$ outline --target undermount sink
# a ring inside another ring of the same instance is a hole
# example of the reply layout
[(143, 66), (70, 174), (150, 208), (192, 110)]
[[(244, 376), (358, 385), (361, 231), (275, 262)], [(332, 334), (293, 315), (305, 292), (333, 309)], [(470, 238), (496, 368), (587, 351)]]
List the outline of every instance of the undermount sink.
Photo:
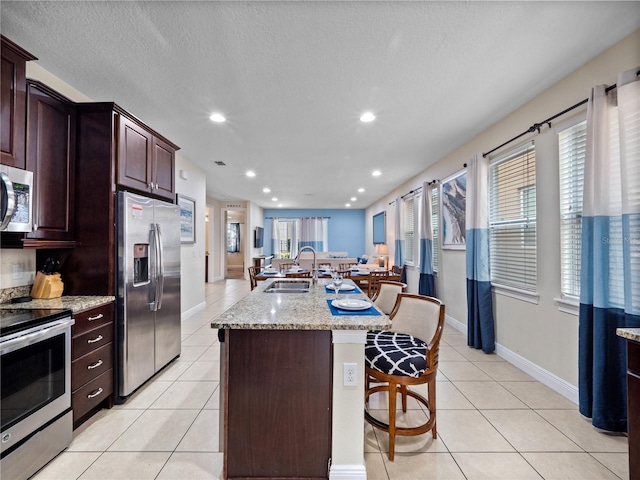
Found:
[(270, 284), (264, 291), (266, 293), (304, 293), (309, 292), (310, 285), (310, 281), (304, 280), (298, 280), (294, 281), (275, 281)]

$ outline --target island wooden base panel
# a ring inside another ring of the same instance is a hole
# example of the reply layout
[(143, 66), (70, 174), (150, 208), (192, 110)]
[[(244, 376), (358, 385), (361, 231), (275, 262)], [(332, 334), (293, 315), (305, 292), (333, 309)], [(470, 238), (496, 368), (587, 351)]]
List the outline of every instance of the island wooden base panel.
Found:
[(330, 331), (274, 330), (235, 330), (226, 330), (224, 392), (225, 425), (223, 478), (236, 480), (287, 479), (327, 479), (331, 452), (332, 347)]

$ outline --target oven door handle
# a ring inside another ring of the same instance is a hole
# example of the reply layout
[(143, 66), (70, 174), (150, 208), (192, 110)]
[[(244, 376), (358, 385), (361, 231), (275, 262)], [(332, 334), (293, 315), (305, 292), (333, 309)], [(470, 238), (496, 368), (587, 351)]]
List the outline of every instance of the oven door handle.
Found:
[(51, 324), (49, 327), (7, 340), (2, 342), (1, 347), (1, 353), (5, 354), (27, 346), (32, 345), (52, 336), (58, 332), (71, 327), (76, 321), (72, 319), (61, 320)]
[(9, 224), (14, 213), (15, 205), (15, 195), (12, 183), (8, 175), (3, 172), (0, 172), (0, 178), (5, 187), (5, 190), (7, 198), (6, 206), (6, 210), (0, 224), (0, 230), (5, 230), (8, 224)]

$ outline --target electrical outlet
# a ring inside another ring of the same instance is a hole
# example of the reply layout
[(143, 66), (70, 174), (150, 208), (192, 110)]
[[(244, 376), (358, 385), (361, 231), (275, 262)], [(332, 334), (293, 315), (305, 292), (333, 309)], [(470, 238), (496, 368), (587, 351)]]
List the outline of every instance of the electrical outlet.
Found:
[(357, 363), (343, 363), (343, 386), (357, 386)]
[(24, 270), (24, 265), (22, 264), (16, 264), (12, 265), (12, 279), (21, 279), (23, 278)]

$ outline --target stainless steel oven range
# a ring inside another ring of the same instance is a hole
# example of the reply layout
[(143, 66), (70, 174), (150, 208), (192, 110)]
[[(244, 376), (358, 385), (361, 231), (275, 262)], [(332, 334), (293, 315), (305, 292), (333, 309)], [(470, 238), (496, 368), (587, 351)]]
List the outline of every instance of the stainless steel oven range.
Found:
[(68, 309), (25, 310), (21, 309), (0, 309), (0, 473), (3, 479), (21, 480), (29, 478), (71, 443), (73, 430), (71, 404), (71, 327), (74, 322)]

